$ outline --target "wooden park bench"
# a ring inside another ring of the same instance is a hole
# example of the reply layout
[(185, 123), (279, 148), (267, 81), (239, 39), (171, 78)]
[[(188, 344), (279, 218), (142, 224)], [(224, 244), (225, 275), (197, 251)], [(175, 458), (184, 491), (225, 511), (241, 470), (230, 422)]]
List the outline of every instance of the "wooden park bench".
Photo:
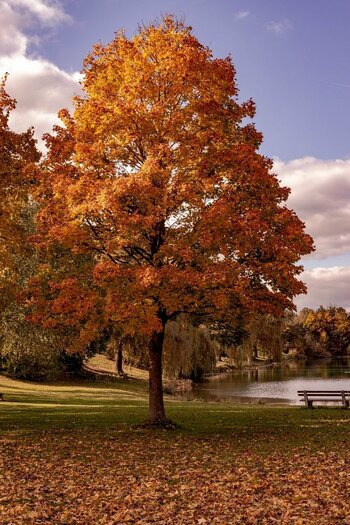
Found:
[(313, 408), (313, 402), (336, 402), (340, 401), (343, 408), (349, 408), (349, 401), (350, 391), (342, 390), (337, 391), (315, 390), (303, 390), (298, 392), (298, 396), (301, 398), (300, 401), (304, 400), (305, 406), (309, 408)]

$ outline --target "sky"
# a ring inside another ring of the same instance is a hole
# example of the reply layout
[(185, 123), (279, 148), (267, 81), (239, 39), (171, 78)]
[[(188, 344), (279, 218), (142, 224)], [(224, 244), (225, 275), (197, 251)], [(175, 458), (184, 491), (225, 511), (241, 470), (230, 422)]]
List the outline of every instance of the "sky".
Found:
[(306, 229), (314, 238), (317, 251), (302, 260), (305, 270), (301, 277), (308, 287), (308, 294), (296, 298), (297, 308), (336, 305), (350, 309), (350, 66), (348, 58), (350, 54), (350, 0), (53, 0), (0, 0), (0, 76), (9, 71), (7, 91), (18, 100), (17, 108), (11, 118), (11, 128), (21, 131), (34, 124), (38, 139), (57, 122), (57, 111), (64, 107), (71, 108), (71, 97), (79, 91), (79, 79), (83, 59), (96, 42), (108, 43), (118, 29), (124, 28), (128, 37), (136, 33), (139, 22), (148, 24), (168, 12), (182, 17), (202, 43), (210, 47), (217, 58), (231, 55), (236, 69), (240, 102), (252, 97), (258, 110), (253, 122), (264, 135), (261, 153), (274, 159), (274, 170), (282, 184), (292, 188), (288, 204), (306, 224)]

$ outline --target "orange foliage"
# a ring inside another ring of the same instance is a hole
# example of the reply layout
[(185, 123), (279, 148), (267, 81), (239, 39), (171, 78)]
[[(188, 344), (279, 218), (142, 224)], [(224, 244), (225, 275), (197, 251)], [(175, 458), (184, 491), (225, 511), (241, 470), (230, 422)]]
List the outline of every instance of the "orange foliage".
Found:
[[(278, 313), (292, 306), (293, 296), (305, 292), (305, 285), (296, 278), (303, 268), (298, 263), (299, 257), (312, 251), (312, 240), (304, 231), (304, 225), (285, 203), (290, 190), (280, 186), (277, 177), (271, 173), (272, 162), (257, 152), (263, 137), (252, 124), (242, 124), (244, 118), (254, 116), (255, 108), (253, 101), (238, 103), (234, 67), (230, 58), (216, 60), (208, 48), (200, 44), (189, 27), (171, 17), (165, 17), (160, 23), (144, 27), (130, 40), (120, 31), (107, 46), (97, 45), (84, 62), (83, 97), (76, 97), (73, 116), (65, 110), (59, 112), (65, 126), (55, 128), (55, 134), (47, 136), (48, 154), (41, 167), (37, 196), (42, 207), (37, 220), (38, 233), (34, 239), (38, 246), (49, 247), (57, 242), (78, 254), (91, 254), (93, 262), (71, 287), (57, 288), (51, 311), (53, 316), (65, 311), (79, 324), (92, 316), (96, 323), (118, 322), (129, 333), (141, 330), (149, 334), (162, 330), (165, 322), (181, 313), (201, 313), (217, 317), (227, 316), (230, 305), (253, 311)], [(82, 295), (77, 299), (78, 280)], [(94, 300), (101, 315), (97, 316)], [(89, 307), (84, 305), (84, 293)]]
[[(95, 261), (88, 279), (99, 290), (110, 319), (124, 325), (129, 332), (141, 329), (149, 333), (160, 330), (163, 322), (182, 312), (199, 312), (221, 316), (233, 299), (248, 310), (278, 312), (292, 305), (293, 296), (306, 290), (297, 277), (302, 268), (297, 264), (299, 257), (312, 251), (312, 240), (304, 231), (304, 224), (284, 204), (290, 190), (280, 186), (276, 176), (271, 173), (272, 161), (256, 152), (263, 138), (252, 124), (242, 125), (242, 119), (254, 116), (254, 102), (238, 103), (234, 68), (230, 58), (216, 60), (209, 49), (201, 45), (188, 27), (170, 17), (166, 17), (158, 24), (142, 28), (131, 41), (120, 31), (108, 46), (97, 45), (84, 62), (84, 96), (75, 98), (75, 113), (71, 116), (66, 110), (59, 113), (66, 127), (56, 127), (54, 136), (46, 136), (49, 153), (41, 168), (38, 194), (42, 207), (38, 217), (38, 234), (35, 239), (38, 245), (47, 246), (57, 241), (77, 253), (92, 253)], [(75, 307), (69, 306), (70, 315), (79, 322), (84, 301), (76, 300), (75, 285), (71, 287)], [(65, 309), (66, 301), (54, 301), (54, 310)]]
[(16, 106), (16, 101), (9, 96), (5, 90), (6, 76), (0, 83), (0, 269), (0, 307), (4, 306), (13, 295), (18, 277), (17, 273), (20, 256), (25, 254), (26, 242), (25, 244), (26, 228), (24, 211), (28, 203), (28, 193), (31, 181), (29, 166), (40, 158), (37, 151), (33, 137), (33, 130), (29, 129), (23, 133), (15, 133), (9, 129), (9, 117), (11, 112)]

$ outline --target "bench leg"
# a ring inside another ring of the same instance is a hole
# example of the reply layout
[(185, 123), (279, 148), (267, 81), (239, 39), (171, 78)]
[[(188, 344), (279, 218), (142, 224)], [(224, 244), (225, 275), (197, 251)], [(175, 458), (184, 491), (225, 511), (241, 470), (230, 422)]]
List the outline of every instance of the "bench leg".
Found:
[(346, 408), (345, 409), (349, 408), (349, 401), (346, 397), (345, 391), (342, 391), (342, 408)]
[(313, 408), (313, 401), (309, 399), (306, 393), (307, 392), (304, 392), (304, 396), (305, 406), (308, 408)]
[(305, 407), (308, 408), (313, 408), (313, 401), (308, 399), (306, 400), (305, 401)]

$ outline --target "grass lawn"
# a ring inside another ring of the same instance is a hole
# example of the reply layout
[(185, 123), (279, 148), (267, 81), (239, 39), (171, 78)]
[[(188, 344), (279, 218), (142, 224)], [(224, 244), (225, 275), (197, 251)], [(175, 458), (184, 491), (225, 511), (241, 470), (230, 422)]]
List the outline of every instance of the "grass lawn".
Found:
[(237, 406), (224, 403), (207, 403), (166, 398), (167, 415), (179, 424), (176, 431), (151, 431), (134, 427), (147, 418), (147, 384), (143, 378), (136, 377), (111, 383), (36, 384), (12, 380), (0, 376), (0, 392), (4, 392), (6, 401), (0, 404), (0, 483), (0, 523), (13, 525), (42, 523), (65, 524), (275, 524), (350, 524), (350, 479), (349, 462), (350, 412), (340, 408), (308, 409), (300, 407)]

